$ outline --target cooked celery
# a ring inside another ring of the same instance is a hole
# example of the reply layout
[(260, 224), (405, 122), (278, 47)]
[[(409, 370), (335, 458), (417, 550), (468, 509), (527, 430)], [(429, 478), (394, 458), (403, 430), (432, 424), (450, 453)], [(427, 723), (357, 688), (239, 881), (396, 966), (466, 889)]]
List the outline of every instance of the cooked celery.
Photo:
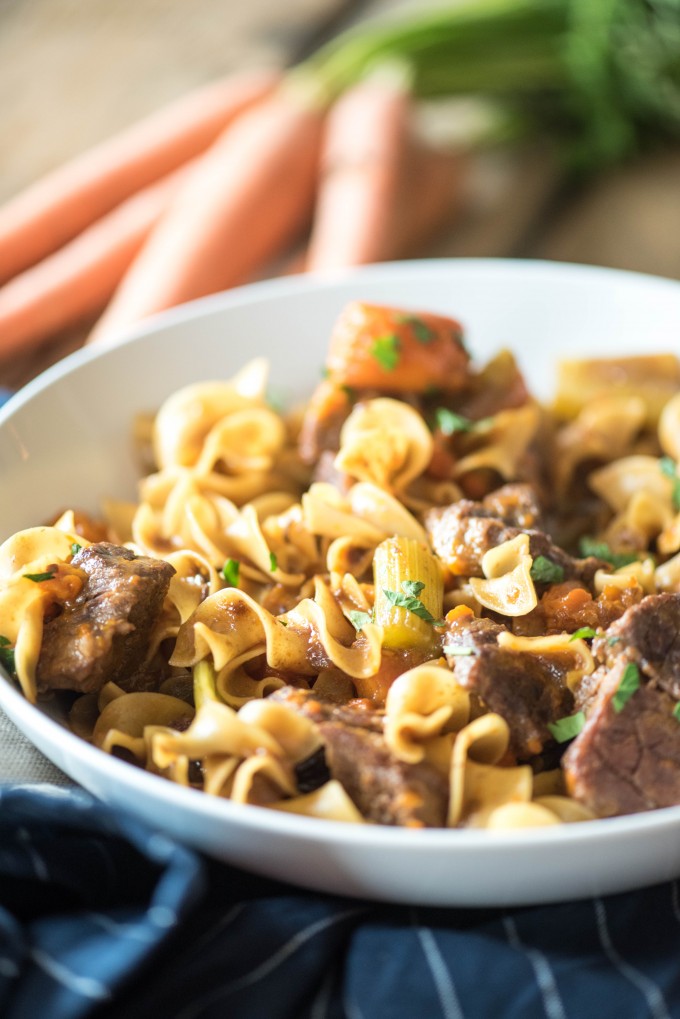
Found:
[(438, 561), (420, 541), (396, 535), (384, 541), (377, 548), (374, 556), (375, 622), (384, 628), (383, 645), (392, 648), (409, 648), (431, 644), (435, 635), (433, 624), (440, 620), (443, 612), (443, 581)]

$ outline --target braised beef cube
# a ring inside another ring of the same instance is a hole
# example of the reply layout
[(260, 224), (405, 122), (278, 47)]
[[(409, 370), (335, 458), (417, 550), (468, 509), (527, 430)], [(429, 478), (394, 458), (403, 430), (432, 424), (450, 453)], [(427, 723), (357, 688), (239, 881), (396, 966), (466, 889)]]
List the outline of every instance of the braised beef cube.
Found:
[(412, 827), (445, 827), (448, 805), (448, 783), (446, 777), (426, 762), (411, 764), (398, 760), (388, 747), (383, 734), (382, 713), (322, 701), (313, 692), (287, 687), (272, 693), (271, 698), (312, 719), (317, 725), (325, 746), (326, 760), (332, 777), (341, 783), (363, 817), (374, 823)]
[(633, 813), (680, 804), (680, 749), (679, 724), (673, 713), (676, 701), (664, 691), (649, 683), (642, 683), (617, 711), (614, 705), (614, 699), (627, 664), (623, 658), (601, 680), (598, 694), (583, 729), (566, 751), (562, 761), (568, 792), (599, 816), (606, 817)]
[(363, 816), (368, 820), (379, 824), (412, 827), (443, 827), (446, 823), (448, 799), (448, 782), (446, 777), (426, 762), (412, 764), (398, 760), (388, 747), (383, 736), (371, 731), (337, 722), (323, 722), (318, 726), (326, 745), (326, 756), (332, 777), (340, 782)]
[(595, 654), (611, 668), (621, 659), (637, 663), (646, 679), (651, 680), (677, 700), (680, 699), (680, 593), (662, 593), (648, 596), (639, 603), (631, 607), (615, 622), (609, 627), (603, 636), (594, 641), (593, 647)]
[(108, 681), (118, 682), (137, 671), (146, 654), (151, 634), (160, 614), (174, 568), (164, 561), (136, 555), (128, 549), (108, 543), (99, 543), (82, 548), (71, 562), (87, 575), (81, 592), (59, 615), (45, 624), (37, 674), (39, 689), (72, 689), (83, 693), (100, 689)]
[(542, 752), (545, 745), (553, 742), (553, 738), (547, 726), (574, 712), (574, 698), (566, 683), (566, 666), (560, 663), (557, 658), (499, 647), (497, 643), (477, 641), (472, 654), (452, 656), (450, 647), (447, 656), (459, 684), (479, 698), (488, 710), (496, 713), (505, 719), (510, 729), (510, 741), (509, 748), (518, 760), (526, 760)]
[(606, 562), (590, 557), (583, 559), (574, 558), (552, 542), (548, 535), (540, 530), (510, 526), (501, 518), (493, 515), (491, 510), (483, 503), (465, 499), (444, 508), (433, 508), (425, 514), (424, 523), (434, 551), (455, 576), (483, 576), (481, 561), (486, 552), (524, 533), (529, 536), (529, 551), (533, 558), (543, 557), (562, 569), (562, 579), (577, 579), (591, 589), (595, 572), (601, 568), (610, 568)]
[(481, 561), (486, 552), (507, 540), (511, 529), (515, 535), (519, 530), (509, 528), (502, 520), (483, 508), (482, 504), (469, 500), (461, 500), (451, 506), (432, 508), (425, 514), (424, 523), (435, 554), (442, 560), (453, 574), (461, 576), (482, 576)]
[(509, 483), (488, 494), (482, 501), (483, 508), (507, 524), (522, 529), (540, 529), (542, 525), (542, 514), (538, 496), (534, 487), (527, 483)]

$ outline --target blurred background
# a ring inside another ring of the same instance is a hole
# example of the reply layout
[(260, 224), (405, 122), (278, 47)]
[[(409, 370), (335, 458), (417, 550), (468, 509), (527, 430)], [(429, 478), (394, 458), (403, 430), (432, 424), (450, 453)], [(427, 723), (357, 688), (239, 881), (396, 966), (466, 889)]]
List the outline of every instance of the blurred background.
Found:
[[(0, 153), (0, 200), (7, 200), (49, 170), (194, 87), (236, 69), (293, 65), (342, 29), (406, 8), (423, 9), (422, 0), (49, 0), (0, 0), (0, 94), (3, 108)], [(614, 266), (680, 279), (680, 146), (669, 145), (578, 182), (568, 178), (550, 150), (537, 140), (476, 154), (465, 178), (456, 212), (412, 256), (485, 256), (534, 257)], [(72, 330), (34, 353), (13, 356), (11, 363), (0, 366), (0, 385), (16, 386), (82, 341), (82, 331)], [(444, 105), (429, 114), (435, 133), (455, 132), (457, 112)]]

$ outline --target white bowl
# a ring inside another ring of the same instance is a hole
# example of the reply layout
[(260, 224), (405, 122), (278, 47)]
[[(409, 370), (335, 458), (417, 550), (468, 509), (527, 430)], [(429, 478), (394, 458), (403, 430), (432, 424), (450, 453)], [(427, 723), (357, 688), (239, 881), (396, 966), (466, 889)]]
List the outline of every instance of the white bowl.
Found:
[[(0, 541), (18, 529), (42, 522), (69, 504), (96, 512), (103, 496), (134, 497), (136, 476), (130, 426), (136, 412), (155, 409), (164, 397), (187, 382), (229, 376), (251, 356), (262, 353), (272, 361), (272, 388), (289, 399), (304, 397), (317, 382), (332, 324), (348, 300), (359, 299), (451, 314), (463, 321), (472, 355), (481, 361), (506, 345), (515, 351), (531, 386), (539, 396), (550, 396), (557, 356), (680, 351), (680, 283), (611, 270), (546, 263), (491, 260), (442, 260), (378, 266), (325, 278), (294, 278), (263, 283), (200, 301), (155, 318), (113, 349), (80, 351), (43, 374), (0, 410)], [(218, 858), (267, 875), (322, 890), (391, 901), (439, 905), (509, 905), (561, 900), (620, 891), (680, 875), (680, 807), (556, 828), (508, 832), (440, 830), (416, 831), (326, 822), (234, 804), (185, 789), (109, 757), (68, 732), (42, 708), (31, 707), (5, 678), (0, 680), (0, 706), (41, 751), (71, 777), (105, 801)]]

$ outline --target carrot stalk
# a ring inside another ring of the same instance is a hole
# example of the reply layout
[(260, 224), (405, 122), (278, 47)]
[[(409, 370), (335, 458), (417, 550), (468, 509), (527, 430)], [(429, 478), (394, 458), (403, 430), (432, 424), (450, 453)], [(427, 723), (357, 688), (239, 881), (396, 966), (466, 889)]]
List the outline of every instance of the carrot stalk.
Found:
[(22, 347), (26, 349), (38, 345), (58, 333), (93, 318), (103, 310), (125, 272), (189, 171), (183, 167), (127, 199), (57, 251), (13, 278), (0, 289), (0, 360)]
[(198, 161), (196, 166), (133, 263), (90, 339), (107, 341), (123, 329), (142, 318), (184, 302), (245, 282), (268, 260), (281, 254), (302, 230), (312, 212), (324, 115), (321, 107), (295, 89), (285, 87), (238, 119)]
[(186, 163), (206, 149), (234, 119), (273, 88), (279, 75), (265, 71), (229, 77), (195, 91), (135, 124), (57, 169), (27, 188), (0, 208), (0, 282), (7, 280), (57, 249), (128, 197)]

